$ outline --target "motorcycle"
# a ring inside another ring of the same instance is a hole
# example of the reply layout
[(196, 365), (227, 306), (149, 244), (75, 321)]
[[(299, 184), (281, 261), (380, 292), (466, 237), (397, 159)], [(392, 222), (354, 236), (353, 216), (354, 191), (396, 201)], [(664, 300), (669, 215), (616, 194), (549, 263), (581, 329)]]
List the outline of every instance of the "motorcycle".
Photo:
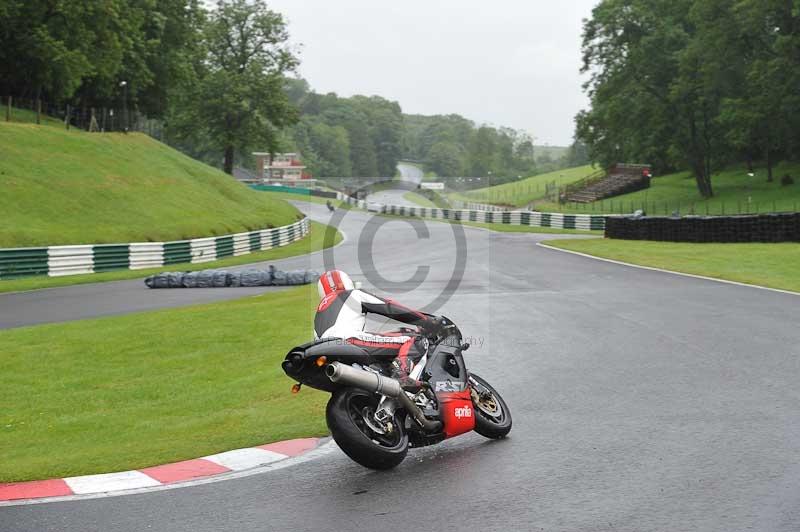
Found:
[(339, 339), (321, 339), (292, 348), (281, 365), (285, 373), (296, 382), (292, 391), (296, 393), (304, 385), (331, 393), (326, 409), (326, 422), (333, 438), (341, 449), (354, 461), (368, 468), (381, 470), (393, 468), (402, 462), (410, 448), (431, 445), (473, 430), (484, 437), (495, 439), (504, 438), (511, 431), (512, 421), (508, 407), (498, 392), (483, 378), (467, 370), (462, 353), (469, 348), (457, 326), (446, 317), (438, 317), (439, 327), (435, 333), (427, 333), (420, 329), (403, 328), (397, 333), (418, 335), (422, 356), (409, 373), (410, 378), (420, 382), (419, 390), (404, 391), (399, 380), (391, 377), (394, 357), (377, 356), (358, 346)]

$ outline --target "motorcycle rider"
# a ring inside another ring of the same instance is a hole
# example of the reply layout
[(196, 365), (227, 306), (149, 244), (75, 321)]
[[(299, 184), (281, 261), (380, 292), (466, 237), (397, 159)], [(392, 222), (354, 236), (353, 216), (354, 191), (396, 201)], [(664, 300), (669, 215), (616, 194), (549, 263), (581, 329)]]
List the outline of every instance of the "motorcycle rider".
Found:
[(331, 270), (323, 273), (316, 285), (321, 299), (316, 312), (314, 323), (315, 337), (319, 339), (324, 338), (336, 338), (366, 349), (374, 356), (384, 355), (395, 357), (396, 378), (401, 382), (401, 386), (410, 390), (419, 390), (420, 383), (412, 380), (408, 376), (414, 364), (422, 354), (416, 344), (420, 337), (402, 331), (398, 333), (371, 333), (365, 331), (367, 313), (377, 314), (404, 323), (422, 328), (425, 333), (435, 334), (442, 325), (437, 318), (411, 309), (389, 299), (384, 299), (357, 288), (348, 274), (339, 270)]

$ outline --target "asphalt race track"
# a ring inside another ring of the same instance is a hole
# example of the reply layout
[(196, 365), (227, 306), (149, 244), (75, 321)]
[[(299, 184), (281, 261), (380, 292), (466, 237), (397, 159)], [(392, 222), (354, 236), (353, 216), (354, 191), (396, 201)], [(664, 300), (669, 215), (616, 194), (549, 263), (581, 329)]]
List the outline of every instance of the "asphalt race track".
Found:
[[(94, 531), (437, 530), (800, 531), (800, 328), (800, 297), (606, 263), (538, 247), (534, 243), (554, 235), (496, 233), (463, 227), (467, 264), (458, 288), (448, 287), (458, 255), (459, 228), (438, 222), (423, 223), (350, 212), (340, 222), (348, 240), (334, 250), (334, 263), (377, 291), (413, 305), (426, 306), (443, 293), (446, 300), (437, 312), (450, 316), (473, 341), (466, 356), (469, 369), (487, 378), (504, 396), (514, 415), (514, 429), (505, 441), (488, 441), (473, 433), (437, 446), (411, 451), (405, 462), (393, 471), (377, 473), (358, 466), (337, 450), (307, 463), (250, 477), (164, 491), (107, 498), (0, 508), (0, 531)], [(138, 280), (0, 296), (0, 322), (5, 327), (129, 312), (240, 297), (266, 289), (149, 290)], [(322, 267), (323, 254), (273, 262), (283, 268)], [(304, 206), (314, 220), (329, 220), (322, 205)], [(430, 267), (421, 286), (409, 280), (420, 265)], [(377, 228), (372, 246), (365, 236), (369, 227)]]

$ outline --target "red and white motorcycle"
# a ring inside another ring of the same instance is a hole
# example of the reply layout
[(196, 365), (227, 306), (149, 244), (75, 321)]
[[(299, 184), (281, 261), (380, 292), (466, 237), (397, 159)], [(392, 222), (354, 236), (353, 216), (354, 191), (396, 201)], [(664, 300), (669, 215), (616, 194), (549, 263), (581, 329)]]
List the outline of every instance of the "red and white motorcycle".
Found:
[[(282, 366), (287, 375), (298, 382), (292, 390), (297, 392), (302, 384), (332, 393), (326, 409), (327, 424), (336, 443), (351, 459), (368, 468), (389, 469), (402, 462), (410, 448), (430, 445), (473, 430), (488, 438), (503, 438), (511, 431), (512, 421), (508, 407), (498, 392), (481, 377), (467, 371), (462, 354), (469, 348), (456, 325), (444, 317), (438, 317), (441, 327), (434, 337), (427, 337), (419, 343), (425, 346), (425, 352), (409, 374), (410, 378), (423, 384), (416, 392), (405, 391), (398, 380), (391, 377), (393, 357), (375, 356), (358, 346), (335, 339), (323, 339), (295, 347), (286, 356)], [(403, 329), (403, 333), (425, 334), (420, 330)]]

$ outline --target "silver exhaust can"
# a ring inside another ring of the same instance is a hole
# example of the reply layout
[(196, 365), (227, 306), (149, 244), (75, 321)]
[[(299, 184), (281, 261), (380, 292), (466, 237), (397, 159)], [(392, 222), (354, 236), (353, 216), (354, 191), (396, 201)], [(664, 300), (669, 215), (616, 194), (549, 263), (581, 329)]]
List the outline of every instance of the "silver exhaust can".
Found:
[(332, 382), (350, 386), (390, 397), (396, 398), (403, 394), (403, 391), (398, 380), (387, 377), (363, 370), (348, 366), (339, 362), (331, 362), (326, 368), (326, 374)]

